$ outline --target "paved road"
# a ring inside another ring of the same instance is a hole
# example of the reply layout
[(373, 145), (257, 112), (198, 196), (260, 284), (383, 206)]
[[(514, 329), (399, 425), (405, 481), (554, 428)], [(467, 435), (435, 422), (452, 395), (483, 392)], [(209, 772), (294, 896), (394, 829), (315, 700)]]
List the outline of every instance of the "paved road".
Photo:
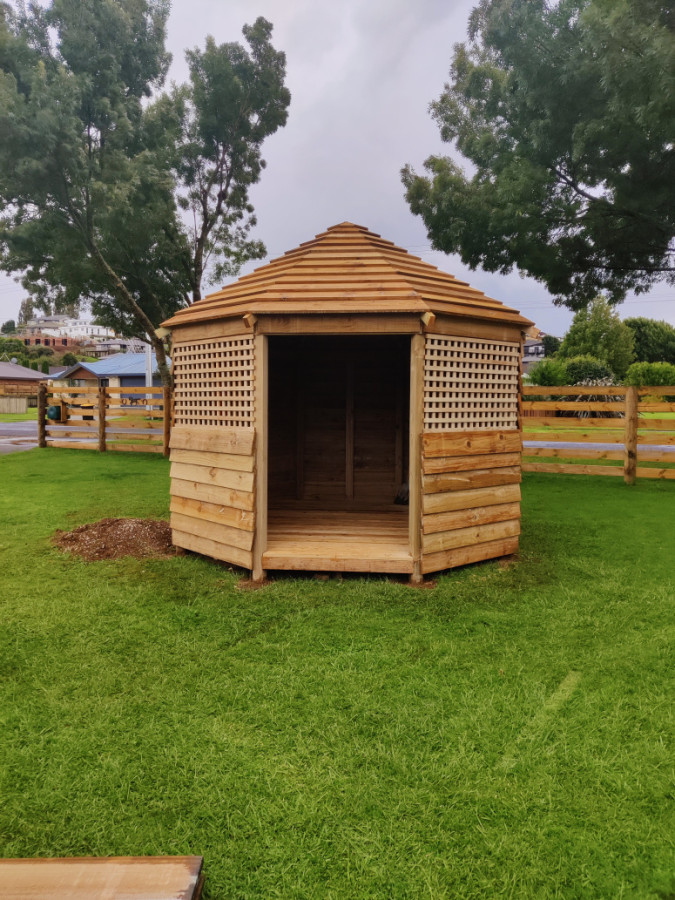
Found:
[(26, 422), (6, 423), (0, 423), (0, 455), (4, 455), (25, 450), (31, 449), (37, 446), (37, 422), (33, 421)]

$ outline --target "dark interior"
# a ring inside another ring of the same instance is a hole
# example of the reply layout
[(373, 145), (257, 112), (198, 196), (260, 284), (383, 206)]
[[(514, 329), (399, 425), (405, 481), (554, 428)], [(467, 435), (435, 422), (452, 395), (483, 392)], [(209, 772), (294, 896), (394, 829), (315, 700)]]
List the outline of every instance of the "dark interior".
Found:
[(323, 508), (330, 510), (391, 508), (408, 475), (410, 337), (398, 336), (277, 336), (269, 338), (269, 429), (268, 484), (270, 508)]

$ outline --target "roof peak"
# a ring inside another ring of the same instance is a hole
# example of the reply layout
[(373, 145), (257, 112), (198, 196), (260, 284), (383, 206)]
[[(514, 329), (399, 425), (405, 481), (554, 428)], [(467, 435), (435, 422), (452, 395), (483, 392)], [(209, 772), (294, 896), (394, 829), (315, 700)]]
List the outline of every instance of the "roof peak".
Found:
[(236, 316), (245, 313), (291, 314), (304, 311), (315, 313), (330, 312), (371, 313), (436, 311), (456, 315), (500, 320), (520, 325), (532, 324), (512, 309), (488, 297), (483, 293), (363, 226), (346, 221), (334, 225), (235, 281), (178, 313), (165, 324), (172, 326), (193, 321)]

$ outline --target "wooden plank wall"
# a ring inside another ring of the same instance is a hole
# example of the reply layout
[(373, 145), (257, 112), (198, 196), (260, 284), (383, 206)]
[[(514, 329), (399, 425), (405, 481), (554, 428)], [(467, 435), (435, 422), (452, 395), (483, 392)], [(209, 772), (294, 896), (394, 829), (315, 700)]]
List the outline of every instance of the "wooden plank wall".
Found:
[(206, 426), (175, 426), (171, 436), (171, 522), (173, 542), (177, 546), (249, 569), (253, 567), (252, 553), (255, 529), (255, 429), (228, 430)]
[(422, 574), (511, 554), (517, 551), (520, 529), (520, 469), (521, 437), (518, 431), (480, 431), (462, 433), (424, 432), (422, 439), (423, 494), (422, 501)]

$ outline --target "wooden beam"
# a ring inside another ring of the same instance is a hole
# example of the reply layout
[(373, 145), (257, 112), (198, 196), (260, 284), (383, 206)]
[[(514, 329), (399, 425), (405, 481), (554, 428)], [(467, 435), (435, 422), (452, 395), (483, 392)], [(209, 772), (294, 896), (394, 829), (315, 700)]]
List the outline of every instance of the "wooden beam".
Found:
[(255, 377), (255, 399), (254, 403), (255, 415), (256, 450), (255, 509), (256, 517), (251, 576), (254, 582), (262, 582), (266, 575), (263, 565), (263, 557), (267, 544), (268, 494), (268, 412), (269, 356), (268, 339), (265, 335), (257, 334), (254, 341)]
[(409, 468), (409, 535), (413, 564), (413, 568), (410, 580), (414, 585), (422, 582), (421, 559), (422, 510), (422, 436), (424, 420), (424, 382), (425, 338), (423, 334), (416, 334), (411, 339), (410, 364), (410, 414), (409, 429), (410, 433)]

